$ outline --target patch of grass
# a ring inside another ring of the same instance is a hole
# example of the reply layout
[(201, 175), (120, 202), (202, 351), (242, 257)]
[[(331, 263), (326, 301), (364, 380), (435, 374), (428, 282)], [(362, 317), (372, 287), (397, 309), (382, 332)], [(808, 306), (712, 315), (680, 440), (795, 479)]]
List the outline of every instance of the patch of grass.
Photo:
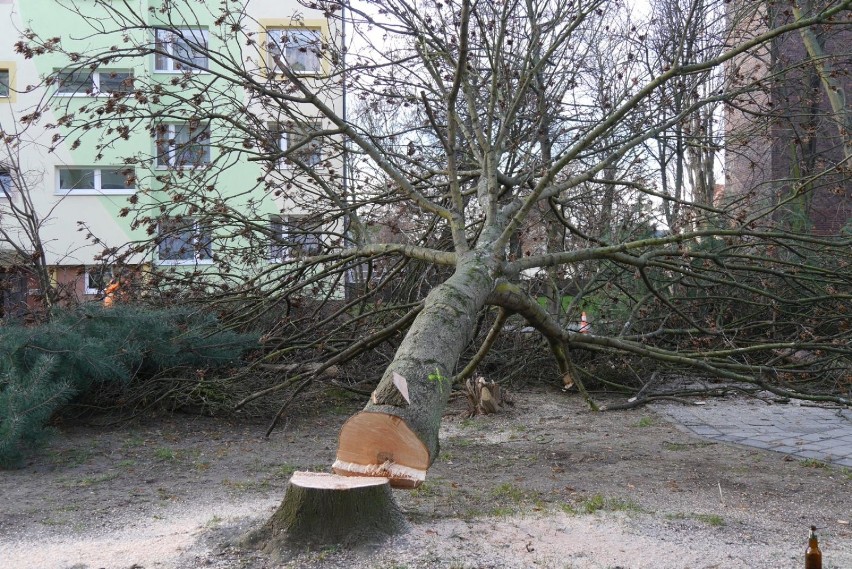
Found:
[(572, 504), (568, 503), (563, 503), (560, 507), (564, 513), (574, 516), (572, 515), (577, 515), (580, 513)]
[(284, 464), (279, 466), (275, 469), (273, 473), (273, 477), (280, 478), (290, 478), (297, 469), (296, 465)]
[(643, 511), (642, 510), (639, 505), (635, 502), (629, 499), (611, 498), (613, 499), (608, 500), (605, 508), (612, 511), (639, 512)]
[(674, 514), (668, 514), (664, 517), (671, 520), (678, 520), (693, 519), (714, 527), (722, 527), (727, 524), (722, 516), (715, 514), (694, 514), (676, 513)]
[(600, 510), (604, 509), (605, 505), (605, 500), (602, 494), (596, 494), (588, 499), (584, 501), (581, 505), (581, 509), (584, 513), (588, 514), (592, 514)]
[(127, 469), (133, 468), (136, 464), (136, 460), (126, 459), (119, 462), (118, 466), (122, 468), (129, 468)]
[(236, 480), (224, 479), (222, 482), (223, 485), (235, 491), (244, 492), (266, 489), (270, 488), (270, 481), (268, 480), (257, 481), (253, 480)]
[(122, 444), (122, 448), (126, 448), (139, 447), (144, 445), (146, 441), (142, 438), (137, 436), (131, 436), (126, 439)]
[(115, 472), (111, 472), (97, 476), (86, 477), (80, 480), (77, 485), (79, 487), (88, 487), (115, 479), (119, 477), (119, 473)]
[(693, 517), (697, 520), (705, 523), (713, 527), (722, 527), (726, 525), (726, 523), (723, 517), (719, 515), (715, 514), (697, 514)]
[(517, 504), (522, 502), (526, 497), (524, 490), (510, 483), (504, 483), (493, 489), (491, 493), (494, 498), (509, 500)]
[(173, 449), (166, 447), (160, 447), (154, 450), (154, 457), (159, 460), (166, 461), (172, 461), (176, 459), (176, 454)]
[(440, 494), (436, 481), (425, 481), (419, 486), (410, 491), (410, 495), (417, 498), (423, 498), (436, 496)]
[(450, 451), (447, 451), (442, 449), (439, 455), (439, 459), (443, 461), (450, 462), (454, 460), (455, 458), (455, 454)]
[(688, 450), (691, 445), (686, 443), (677, 443), (666, 441), (664, 441), (662, 445), (664, 450), (671, 451), (681, 451)]
[(806, 459), (799, 460), (799, 464), (804, 467), (811, 468), (816, 468), (823, 469), (830, 468), (828, 464), (822, 461), (815, 459), (808, 458)]
[(458, 446), (464, 448), (474, 445), (473, 440), (461, 437), (457, 437), (453, 439), (453, 444)]
[(651, 427), (654, 423), (654, 419), (650, 416), (644, 416), (637, 422), (636, 426), (642, 428)]
[(502, 507), (497, 506), (489, 511), (489, 516), (496, 517), (507, 517), (513, 515), (515, 512), (515, 508), (502, 506)]
[(223, 520), (224, 519), (219, 516), (215, 515), (209, 519), (205, 524), (205, 527), (210, 528), (215, 528), (219, 526)]
[(593, 514), (599, 511), (626, 512), (641, 512), (643, 511), (637, 503), (629, 499), (615, 498), (607, 498), (601, 494), (595, 494), (576, 505), (569, 503), (564, 503), (559, 506), (564, 512), (570, 515), (589, 514)]
[(74, 467), (82, 465), (90, 459), (95, 453), (90, 449), (71, 449), (66, 451), (58, 451), (51, 453), (50, 460), (52, 464), (57, 466)]

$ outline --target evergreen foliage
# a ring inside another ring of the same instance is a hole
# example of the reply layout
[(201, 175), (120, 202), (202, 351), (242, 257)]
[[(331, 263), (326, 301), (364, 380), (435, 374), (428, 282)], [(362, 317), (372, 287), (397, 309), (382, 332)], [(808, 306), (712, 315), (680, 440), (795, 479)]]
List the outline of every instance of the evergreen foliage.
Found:
[(172, 377), (201, 376), (207, 371), (236, 363), (246, 351), (257, 345), (257, 336), (224, 329), (213, 314), (196, 312), (188, 308), (151, 309), (143, 306), (121, 305), (108, 309), (92, 305), (70, 310), (58, 310), (47, 323), (38, 326), (8, 325), (0, 327), (0, 467), (12, 466), (20, 461), (24, 447), (32, 447), (44, 438), (46, 422), (66, 403), (83, 400), (99, 403), (112, 403), (131, 390), (137, 390), (166, 372)]
[(25, 449), (34, 447), (42, 441), (47, 433), (44, 426), (56, 410), (73, 396), (75, 390), (67, 380), (56, 378), (57, 357), (41, 354), (33, 363), (32, 368), (28, 371), (21, 370), (10, 360), (3, 360), (0, 378), (0, 468), (13, 467), (20, 463)]

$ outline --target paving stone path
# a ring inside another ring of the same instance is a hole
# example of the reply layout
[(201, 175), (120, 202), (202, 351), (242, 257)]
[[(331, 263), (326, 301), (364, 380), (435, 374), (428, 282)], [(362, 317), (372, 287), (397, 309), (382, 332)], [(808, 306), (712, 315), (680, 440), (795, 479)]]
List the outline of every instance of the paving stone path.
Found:
[(704, 405), (685, 405), (672, 403), (654, 404), (654, 410), (666, 417), (683, 429), (700, 437), (713, 440), (744, 445), (784, 453), (803, 459), (812, 459), (843, 467), (852, 467), (852, 409), (814, 406), (797, 401), (784, 404), (769, 403), (756, 399), (730, 398), (706, 401)]

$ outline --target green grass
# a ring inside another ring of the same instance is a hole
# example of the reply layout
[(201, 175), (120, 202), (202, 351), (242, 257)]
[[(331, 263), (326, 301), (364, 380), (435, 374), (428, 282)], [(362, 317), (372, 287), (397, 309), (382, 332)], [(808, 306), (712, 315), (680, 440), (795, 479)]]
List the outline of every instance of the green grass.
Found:
[(510, 483), (504, 483), (493, 489), (491, 493), (494, 498), (509, 500), (517, 504), (525, 500), (526, 496), (526, 492), (522, 489)]
[(622, 512), (641, 512), (643, 511), (637, 503), (629, 499), (617, 498), (607, 498), (601, 494), (595, 494), (576, 505), (568, 503), (561, 504), (560, 508), (566, 513), (570, 515), (593, 514), (599, 511)]
[(638, 421), (636, 426), (642, 428), (646, 428), (651, 426), (655, 423), (653, 417), (649, 416), (644, 416)]
[(691, 514), (678, 513), (674, 514), (670, 514), (666, 515), (666, 519), (675, 520), (693, 519), (701, 522), (713, 527), (722, 527), (726, 525), (726, 523), (723, 517), (717, 514)]
[(223, 485), (232, 490), (240, 492), (244, 492), (262, 490), (267, 490), (270, 486), (270, 480), (264, 480), (259, 481), (253, 480), (235, 480), (225, 479), (221, 481)]
[(66, 479), (62, 484), (65, 488), (87, 488), (116, 479), (121, 475), (117, 472), (110, 472), (96, 476), (88, 476), (75, 480), (70, 480)]
[(723, 527), (726, 523), (724, 519), (720, 515), (714, 514), (695, 514), (695, 519), (705, 523), (713, 527)]
[(52, 452), (50, 456), (50, 462), (54, 465), (66, 467), (74, 467), (82, 465), (95, 455), (94, 451), (90, 449), (71, 449), (69, 450)]
[(662, 445), (664, 450), (673, 451), (683, 451), (689, 449), (690, 445), (686, 443), (675, 443), (667, 441), (664, 441)]
[(297, 469), (296, 466), (284, 463), (286, 464), (281, 465), (274, 470), (273, 476), (279, 478), (290, 478)]
[(154, 457), (159, 460), (166, 461), (172, 461), (176, 459), (176, 454), (174, 450), (166, 447), (161, 447), (154, 450)]
[(799, 464), (804, 467), (811, 468), (816, 468), (823, 469), (830, 468), (828, 464), (822, 461), (815, 459), (808, 458), (806, 459), (799, 460)]

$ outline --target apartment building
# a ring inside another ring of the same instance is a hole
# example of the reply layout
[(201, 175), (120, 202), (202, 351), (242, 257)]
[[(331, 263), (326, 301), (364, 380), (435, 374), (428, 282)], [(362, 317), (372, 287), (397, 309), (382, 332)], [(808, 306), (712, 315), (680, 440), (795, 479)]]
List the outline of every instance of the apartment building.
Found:
[[(852, 95), (849, 49), (852, 33), (847, 12), (831, 22), (808, 31), (819, 53), (808, 52), (801, 32), (797, 30), (779, 36), (767, 45), (756, 48), (734, 60), (729, 67), (730, 89), (740, 92), (726, 111), (726, 182), (721, 198), (740, 205), (744, 216), (766, 212), (774, 222), (780, 222), (792, 229), (827, 236), (852, 231), (852, 166), (849, 162), (849, 109), (838, 112), (829, 95)], [(735, 41), (746, 40), (771, 28), (791, 23), (795, 17), (792, 2), (732, 4), (729, 13)], [(811, 13), (835, 4), (832, 0), (816, 0), (798, 5), (811, 7)]]
[(0, 268), (3, 272), (6, 313), (37, 303), (46, 288), (28, 269), (34, 262), (46, 265), (51, 286), (63, 302), (102, 299), (107, 282), (119, 271), (154, 275), (171, 271), (191, 271), (201, 279), (241, 279), (291, 255), (316, 253), (324, 238), (301, 218), (319, 184), (338, 182), (343, 162), (332, 137), (321, 134), (328, 126), (312, 106), (296, 98), (281, 66), (314, 88), (323, 104), (342, 113), (336, 31), (323, 14), (304, 9), (296, 0), (246, 0), (242, 2), (152, 0), (112, 1), (0, 0), (0, 125), (4, 143), (0, 149)]

